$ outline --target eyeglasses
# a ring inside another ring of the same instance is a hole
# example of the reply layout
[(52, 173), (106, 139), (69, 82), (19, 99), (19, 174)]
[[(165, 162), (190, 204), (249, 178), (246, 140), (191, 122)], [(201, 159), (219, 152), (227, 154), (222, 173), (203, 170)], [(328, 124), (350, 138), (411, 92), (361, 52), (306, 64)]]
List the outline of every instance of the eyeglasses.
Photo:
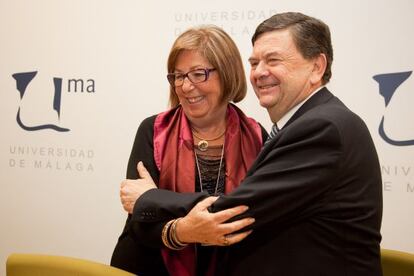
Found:
[(184, 81), (185, 78), (189, 78), (188, 79), (191, 83), (195, 84), (207, 81), (209, 77), (210, 72), (217, 70), (214, 68), (205, 68), (203, 69), (198, 69), (192, 70), (184, 74), (180, 73), (171, 73), (167, 74), (167, 78), (169, 82), (172, 87), (179, 87), (183, 85)]

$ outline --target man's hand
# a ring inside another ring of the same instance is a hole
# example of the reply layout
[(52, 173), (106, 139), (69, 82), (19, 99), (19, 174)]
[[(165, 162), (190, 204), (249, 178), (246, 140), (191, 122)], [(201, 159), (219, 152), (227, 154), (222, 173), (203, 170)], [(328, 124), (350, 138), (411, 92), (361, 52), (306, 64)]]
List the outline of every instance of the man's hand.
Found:
[(226, 221), (235, 216), (245, 212), (249, 208), (246, 206), (238, 206), (214, 213), (211, 213), (206, 209), (217, 200), (217, 197), (209, 197), (196, 204), (188, 214), (177, 222), (176, 231), (179, 241), (186, 243), (200, 243), (204, 245), (212, 245), (227, 246), (239, 242), (248, 236), (253, 231), (248, 231), (235, 234), (231, 234), (255, 222), (253, 218), (247, 218), (227, 223)]
[(120, 189), (120, 197), (124, 210), (131, 214), (132, 214), (134, 207), (135, 203), (142, 194), (149, 190), (157, 187), (154, 182), (152, 178), (141, 161), (137, 165), (138, 174), (141, 178), (133, 180), (129, 179), (126, 179), (121, 182)]

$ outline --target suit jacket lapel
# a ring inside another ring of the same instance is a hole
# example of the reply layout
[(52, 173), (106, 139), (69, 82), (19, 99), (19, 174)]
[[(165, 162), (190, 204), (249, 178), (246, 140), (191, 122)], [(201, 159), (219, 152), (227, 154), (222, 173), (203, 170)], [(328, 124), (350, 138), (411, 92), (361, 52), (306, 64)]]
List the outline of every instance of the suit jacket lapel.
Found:
[[(304, 114), (311, 109), (315, 107), (328, 101), (333, 98), (333, 94), (325, 87), (324, 87), (305, 102), (295, 113), (288, 121), (285, 125), (280, 131), (277, 135), (283, 135), (283, 129), (284, 129), (295, 120)], [(263, 147), (252, 166), (248, 171), (246, 176), (251, 175), (255, 171), (257, 166), (267, 155), (270, 150), (271, 150), (278, 139), (273, 139), (263, 146)]]
[(289, 120), (285, 125), (284, 128), (290, 124), (309, 110), (313, 108), (330, 100), (333, 96), (333, 94), (325, 87), (324, 87), (305, 102), (298, 110)]

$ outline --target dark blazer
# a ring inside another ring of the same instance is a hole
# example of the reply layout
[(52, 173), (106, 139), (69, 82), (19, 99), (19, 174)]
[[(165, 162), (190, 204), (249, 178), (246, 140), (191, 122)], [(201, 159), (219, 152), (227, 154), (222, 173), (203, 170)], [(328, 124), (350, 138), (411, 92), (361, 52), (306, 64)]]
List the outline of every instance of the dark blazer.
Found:
[[(382, 206), (382, 183), (379, 163), (376, 151), (369, 132), (363, 121), (327, 90), (323, 88), (304, 103), (273, 140), (266, 144), (240, 186), (229, 195), (220, 197), (211, 208), (213, 212), (246, 203), (250, 208), (245, 215), (254, 217), (253, 233), (240, 243), (227, 247), (221, 247), (218, 256), (217, 275), (345, 275), (354, 276), (381, 275), (380, 253)], [(184, 216), (196, 202), (206, 196), (202, 194), (177, 194), (166, 190), (153, 189), (143, 194), (135, 205), (132, 221), (134, 233), (139, 234), (145, 241), (154, 246), (161, 244), (161, 228), (165, 222), (173, 217)]]
[[(111, 266), (117, 267), (135, 274), (144, 276), (149, 275), (154, 275), (158, 276), (165, 275), (169, 275), (161, 257), (159, 246), (143, 245), (140, 236), (133, 235), (130, 230), (131, 215), (128, 215), (123, 231), (118, 240), (111, 258)], [(128, 179), (136, 179), (139, 177), (136, 166), (139, 161), (142, 161), (150, 173), (155, 182), (158, 183), (159, 177), (159, 172), (156, 166), (153, 156), (153, 127), (156, 115), (144, 119), (138, 129), (136, 135), (129, 159), (126, 177)]]

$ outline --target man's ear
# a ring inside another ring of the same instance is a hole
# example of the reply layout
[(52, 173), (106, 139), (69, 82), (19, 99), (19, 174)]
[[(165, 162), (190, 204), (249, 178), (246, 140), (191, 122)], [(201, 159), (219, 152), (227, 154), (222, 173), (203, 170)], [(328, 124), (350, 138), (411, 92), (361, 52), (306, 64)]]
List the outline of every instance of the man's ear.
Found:
[(322, 81), (322, 78), (326, 70), (327, 62), (327, 60), (325, 54), (321, 53), (321, 54), (313, 59), (313, 67), (311, 76), (310, 80), (312, 84), (317, 84), (317, 83)]

